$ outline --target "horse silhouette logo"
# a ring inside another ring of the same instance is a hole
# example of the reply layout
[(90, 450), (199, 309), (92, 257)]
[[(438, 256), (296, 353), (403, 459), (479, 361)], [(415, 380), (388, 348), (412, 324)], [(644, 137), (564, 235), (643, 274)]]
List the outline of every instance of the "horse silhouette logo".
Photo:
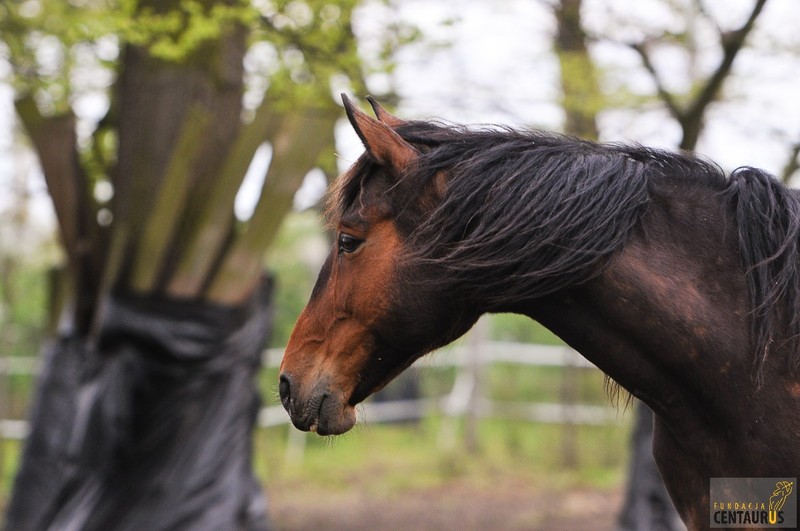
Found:
[(783, 507), (793, 490), (794, 482), (782, 480), (776, 483), (775, 489), (769, 499), (769, 523), (773, 524), (777, 523), (778, 513)]

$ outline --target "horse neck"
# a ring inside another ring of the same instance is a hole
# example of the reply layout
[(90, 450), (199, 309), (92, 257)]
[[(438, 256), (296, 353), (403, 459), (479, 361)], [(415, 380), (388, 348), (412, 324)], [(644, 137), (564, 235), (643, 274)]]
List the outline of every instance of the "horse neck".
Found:
[[(584, 284), (520, 306), (516, 309), (541, 322), (657, 413), (654, 449), (663, 472), (689, 474), (700, 486), (711, 476), (773, 476), (800, 468), (800, 452), (796, 441), (800, 434), (800, 384), (795, 373), (787, 370), (788, 348), (778, 342), (765, 363), (764, 386), (756, 384), (754, 366), (754, 342), (750, 336), (749, 303), (732, 217), (718, 208), (714, 198), (687, 195), (683, 201), (672, 201), (669, 193), (656, 196), (641, 225), (599, 276)], [(679, 488), (671, 494), (680, 496), (688, 478), (679, 475), (671, 480)]]
[(747, 293), (738, 256), (734, 221), (711, 191), (696, 190), (682, 191), (670, 186), (652, 188), (652, 203), (622, 249), (612, 257), (598, 276), (587, 282), (535, 301), (522, 302), (515, 310), (533, 317), (552, 330), (629, 391), (663, 414), (674, 414), (678, 405), (689, 408), (692, 401), (701, 401), (723, 383), (719, 376), (738, 372), (748, 383), (752, 370), (747, 314)]
[(673, 499), (685, 519), (708, 522), (700, 495), (708, 492), (708, 477), (743, 476), (777, 476), (800, 468), (797, 438), (800, 434), (800, 382), (786, 370), (786, 352), (772, 352), (765, 365), (767, 386), (759, 387), (754, 380), (754, 343), (750, 337), (748, 293), (738, 253), (737, 233), (733, 216), (722, 208), (721, 199), (710, 192), (664, 188), (652, 190), (652, 204), (624, 246), (594, 279), (534, 301), (518, 301), (515, 310), (540, 321), (657, 413), (652, 450)]

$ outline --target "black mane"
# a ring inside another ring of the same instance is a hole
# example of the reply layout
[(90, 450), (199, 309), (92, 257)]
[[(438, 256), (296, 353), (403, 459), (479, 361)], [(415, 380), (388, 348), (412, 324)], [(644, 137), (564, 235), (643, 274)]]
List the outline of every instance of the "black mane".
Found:
[(442, 171), (449, 174), (447, 191), (437, 208), (420, 224), (418, 219), (409, 237), (414, 255), (443, 264), (463, 289), (473, 290), (480, 300), (501, 304), (509, 292), (526, 299), (535, 299), (587, 281), (599, 274), (610, 257), (622, 247), (650, 204), (649, 186), (653, 178), (669, 175), (672, 179), (701, 181), (720, 190), (725, 187), (725, 177), (716, 165), (684, 155), (635, 146), (603, 145), (539, 131), (516, 131), (508, 129), (473, 129), (416, 122), (397, 131), (411, 143), (426, 146), (410, 179), (423, 181)]
[[(501, 306), (507, 293), (533, 299), (585, 282), (598, 275), (639, 223), (650, 202), (650, 185), (657, 180), (669, 179), (687, 186), (706, 186), (718, 192), (722, 201), (727, 201), (738, 226), (739, 249), (749, 291), (758, 375), (773, 342), (784, 337), (796, 353), (800, 336), (800, 265), (798, 243), (800, 236), (800, 200), (774, 177), (755, 168), (742, 168), (727, 176), (716, 164), (690, 155), (647, 148), (636, 145), (602, 145), (553, 134), (497, 128), (477, 130), (431, 122), (408, 122), (396, 131), (421, 151), (419, 159), (404, 178), (423, 184), (442, 171), (450, 178), (443, 199), (425, 219), (403, 220), (403, 212), (398, 212), (398, 224), (405, 227), (412, 259), (428, 261), (448, 270), (446, 282), (458, 285), (461, 294)], [(330, 208), (339, 214), (356, 200), (359, 190), (376, 166), (365, 154), (339, 183)], [(777, 333), (780, 325), (788, 326), (788, 334)]]

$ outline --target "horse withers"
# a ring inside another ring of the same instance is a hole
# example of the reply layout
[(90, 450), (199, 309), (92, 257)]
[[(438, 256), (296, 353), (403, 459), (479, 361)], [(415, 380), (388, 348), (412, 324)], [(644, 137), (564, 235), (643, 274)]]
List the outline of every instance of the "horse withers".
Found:
[(800, 477), (800, 379), (798, 375), (800, 331), (800, 199), (775, 179), (758, 169), (742, 168), (727, 176), (714, 164), (689, 155), (624, 145), (601, 145), (556, 135), (499, 128), (472, 129), (444, 123), (400, 120), (371, 100), (377, 119), (364, 114), (344, 96), (346, 114), (367, 150), (336, 183), (330, 194), (327, 216), (337, 238), (289, 341), (281, 367), (279, 393), (295, 427), (323, 435), (344, 433), (356, 424), (356, 405), (386, 384), (418, 358), (464, 334), (484, 312), (515, 312), (541, 322), (655, 411), (654, 455), (683, 522), (693, 529), (709, 526), (709, 486), (711, 477)]

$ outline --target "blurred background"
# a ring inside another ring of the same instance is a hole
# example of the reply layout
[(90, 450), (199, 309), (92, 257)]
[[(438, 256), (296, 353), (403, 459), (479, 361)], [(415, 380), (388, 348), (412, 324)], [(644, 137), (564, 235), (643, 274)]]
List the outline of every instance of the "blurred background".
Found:
[[(47, 438), (47, 414), (30, 417), (36, 395), (42, 411), (58, 356), (39, 355), (58, 338), (78, 338), (91, 353), (78, 355), (73, 397), (75, 418), (80, 418), (79, 390), (107, 372), (125, 381), (127, 372), (107, 370), (110, 320), (120, 300), (179, 301), (178, 320), (193, 318), (195, 308), (244, 307), (264, 285), (274, 286), (268, 312), (272, 330), (255, 350), (264, 367), (251, 375), (263, 403), (241, 433), (252, 443), (251, 464), (266, 494), (268, 517), (276, 529), (615, 529), (625, 500), (634, 408), (624, 395), (609, 394), (603, 375), (534, 322), (511, 314), (486, 317), (459, 343), (426, 357), (363, 409), (358, 428), (343, 436), (324, 439), (294, 431), (277, 400), (277, 363), (331, 244), (320, 213), (326, 185), (360, 156), (361, 146), (342, 113), (338, 93), (375, 97), (401, 117), (541, 128), (609, 142), (625, 141), (698, 152), (730, 170), (745, 164), (765, 168), (790, 185), (800, 165), (800, 32), (800, 4), (792, 0), (494, 0), (169, 0), (17, 0), (0, 2), (0, 508), (9, 508), (16, 488), (15, 515), (33, 494), (15, 477), (24, 459), (26, 436), (38, 429), (51, 444), (48, 464), (64, 462), (58, 435)], [(55, 522), (70, 520), (70, 503), (50, 501)], [(200, 390), (193, 401), (209, 403)], [(133, 397), (126, 407), (139, 411)]]

